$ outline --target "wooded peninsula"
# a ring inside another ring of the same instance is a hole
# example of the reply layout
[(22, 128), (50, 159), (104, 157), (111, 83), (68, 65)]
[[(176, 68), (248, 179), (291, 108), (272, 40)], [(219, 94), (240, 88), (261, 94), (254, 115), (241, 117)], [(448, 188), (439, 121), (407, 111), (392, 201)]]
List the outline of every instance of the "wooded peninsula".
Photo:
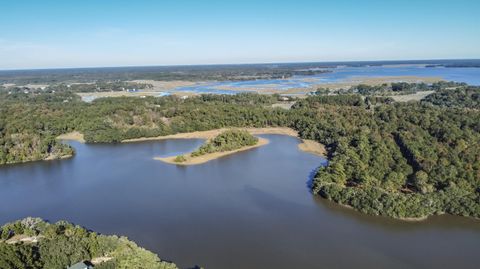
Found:
[(80, 262), (89, 265), (94, 265), (96, 269), (131, 268), (174, 269), (179, 268), (173, 263), (160, 260), (157, 255), (138, 246), (124, 237), (101, 235), (74, 224), (62, 221), (52, 224), (38, 218), (25, 218), (25, 219), (6, 224), (0, 227), (0, 268), (26, 268), (30, 269), (53, 268), (66, 268), (71, 265)]

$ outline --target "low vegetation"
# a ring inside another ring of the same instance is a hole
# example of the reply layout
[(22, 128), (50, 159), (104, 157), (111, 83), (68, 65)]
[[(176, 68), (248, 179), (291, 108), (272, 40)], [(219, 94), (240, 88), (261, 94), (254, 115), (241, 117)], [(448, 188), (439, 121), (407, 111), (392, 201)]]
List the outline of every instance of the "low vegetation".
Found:
[(174, 162), (178, 163), (182, 163), (187, 161), (186, 157), (183, 155), (179, 155), (175, 157)]

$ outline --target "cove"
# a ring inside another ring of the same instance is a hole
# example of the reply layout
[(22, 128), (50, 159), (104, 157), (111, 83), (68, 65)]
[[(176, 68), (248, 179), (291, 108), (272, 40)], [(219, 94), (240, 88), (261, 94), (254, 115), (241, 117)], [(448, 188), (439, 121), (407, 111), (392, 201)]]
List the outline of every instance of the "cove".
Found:
[(435, 216), (426, 221), (412, 223), (380, 217), (367, 216), (331, 203), (311, 194), (307, 185), (313, 170), (326, 162), (322, 158), (298, 150), (298, 138), (278, 135), (261, 135), (271, 141), (268, 145), (214, 160), (201, 165), (182, 167), (155, 161), (152, 157), (176, 155), (193, 150), (202, 144), (202, 139), (151, 141), (114, 145), (89, 145), (72, 142), (77, 154), (69, 160), (30, 163), (0, 167), (0, 224), (32, 215), (52, 221), (65, 220), (79, 224), (100, 233), (124, 235), (163, 258), (175, 261), (181, 268), (197, 264), (209, 268), (476, 268), (480, 260), (480, 222), (472, 219), (450, 216)]

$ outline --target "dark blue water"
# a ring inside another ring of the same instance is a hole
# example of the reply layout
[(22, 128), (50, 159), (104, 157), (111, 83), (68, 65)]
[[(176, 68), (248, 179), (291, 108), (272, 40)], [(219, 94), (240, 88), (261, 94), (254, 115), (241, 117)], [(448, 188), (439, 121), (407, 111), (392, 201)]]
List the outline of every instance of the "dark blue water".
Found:
[(384, 218), (367, 216), (333, 204), (310, 194), (307, 185), (312, 170), (325, 162), (322, 158), (297, 150), (298, 139), (285, 136), (267, 135), (271, 143), (265, 146), (222, 158), (198, 166), (180, 167), (153, 160), (153, 156), (166, 156), (189, 151), (201, 144), (201, 140), (174, 140), (114, 145), (88, 145), (73, 143), (78, 153), (73, 159), (0, 167), (0, 224), (31, 215), (54, 221), (65, 219), (102, 233), (125, 235), (142, 246), (157, 253), (163, 258), (177, 262), (182, 268), (197, 264), (210, 268), (436, 268), (478, 268), (480, 243), (480, 222), (465, 218), (448, 216), (435, 217), (420, 223), (407, 223)]

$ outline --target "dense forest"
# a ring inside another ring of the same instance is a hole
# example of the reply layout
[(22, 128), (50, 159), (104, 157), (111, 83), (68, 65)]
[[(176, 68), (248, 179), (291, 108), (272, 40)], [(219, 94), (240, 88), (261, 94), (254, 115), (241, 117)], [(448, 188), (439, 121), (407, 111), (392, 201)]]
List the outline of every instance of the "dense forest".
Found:
[(26, 94), (20, 93), (8, 95), (0, 95), (0, 164), (15, 163), (47, 159), (55, 159), (73, 156), (73, 150), (70, 146), (61, 143), (56, 140), (56, 136), (63, 131), (61, 127), (53, 126), (52, 118), (62, 118), (65, 114), (61, 107), (65, 107), (64, 99), (68, 101), (73, 100), (79, 102), (79, 98), (70, 94), (64, 95), (43, 94), (35, 98), (31, 99)]
[(342, 105), (319, 105), (314, 98), (300, 102), (297, 106), (306, 113), (312, 113), (313, 108), (318, 107), (311, 118), (300, 118), (295, 126), (303, 137), (314, 139), (328, 146), (330, 159), (328, 166), (319, 169), (312, 183), (313, 192), (339, 203), (351, 206), (365, 213), (402, 218), (420, 218), (435, 214), (449, 213), (459, 215), (480, 217), (480, 152), (480, 111), (446, 109), (414, 103), (381, 105), (369, 110), (366, 106)]
[(217, 136), (211, 139), (199, 148), (190, 154), (193, 157), (195, 157), (211, 153), (229, 151), (239, 149), (243, 147), (255, 145), (258, 141), (258, 139), (246, 131), (244, 130), (228, 130), (223, 132)]
[(322, 88), (317, 89), (314, 93), (316, 95), (323, 95), (336, 94), (340, 95), (347, 94), (357, 94), (365, 96), (378, 95), (384, 96), (385, 95), (400, 95), (411, 94), (424, 91), (436, 91), (462, 87), (467, 87), (468, 85), (464, 83), (450, 82), (443, 81), (439, 81), (431, 84), (423, 83), (412, 83), (400, 82), (386, 83), (378, 85), (369, 85), (363, 84), (355, 85), (349, 88), (345, 89), (339, 89), (333, 90)]
[[(418, 218), (445, 213), (467, 216), (480, 217), (480, 112), (478, 108), (478, 87), (471, 87), (461, 84), (442, 83), (427, 86), (435, 92), (420, 102), (397, 103), (385, 96), (366, 96), (351, 92), (334, 95), (314, 95), (298, 101), (290, 110), (272, 107), (278, 100), (278, 96), (253, 94), (223, 95), (205, 95), (184, 99), (172, 96), (157, 98), (102, 98), (89, 103), (81, 102), (77, 96), (68, 92), (31, 95), (22, 93), (3, 95), (0, 99), (0, 163), (45, 159), (52, 152), (63, 146), (54, 139), (57, 135), (73, 131), (82, 132), (89, 143), (112, 143), (132, 138), (158, 136), (184, 132), (200, 131), (230, 127), (257, 127), (280, 126), (291, 127), (299, 132), (300, 137), (317, 141), (328, 147), (329, 165), (319, 169), (311, 185), (313, 192), (333, 201), (353, 207), (365, 213), (401, 218)], [(418, 85), (401, 85), (402, 89), (417, 89)]]
[(56, 156), (72, 155), (71, 148), (62, 144), (55, 140), (55, 136), (73, 131), (79, 131), (84, 133), (86, 141), (92, 143), (113, 143), (132, 138), (159, 136), (183, 132), (200, 131), (226, 127), (259, 127), (284, 125), (288, 123), (288, 113), (281, 109), (267, 109), (277, 100), (276, 96), (241, 94), (230, 97), (226, 96), (206, 95), (185, 100), (172, 96), (161, 98), (148, 97), (143, 99), (122, 97), (98, 99), (91, 103), (83, 103), (76, 95), (69, 93), (46, 93), (37, 95), (18, 93), (0, 96), (0, 164), (46, 159), (45, 157), (57, 152)]
[(95, 262), (95, 258), (104, 261), (94, 265), (96, 269), (128, 269), (132, 268), (173, 269), (178, 268), (175, 264), (161, 260), (157, 255), (139, 247), (133, 242), (124, 237), (101, 235), (79, 226), (62, 221), (52, 224), (37, 218), (28, 218), (14, 222), (6, 224), (0, 228), (0, 269), (39, 269), (43, 268), (56, 269), (64, 269), (73, 264), (80, 262)]
[(476, 87), (464, 87), (460, 88), (457, 88), (453, 90), (448, 90), (444, 89), (428, 96), (421, 101), (428, 103), (435, 105), (447, 107), (465, 108), (476, 109), (480, 109), (480, 88)]

